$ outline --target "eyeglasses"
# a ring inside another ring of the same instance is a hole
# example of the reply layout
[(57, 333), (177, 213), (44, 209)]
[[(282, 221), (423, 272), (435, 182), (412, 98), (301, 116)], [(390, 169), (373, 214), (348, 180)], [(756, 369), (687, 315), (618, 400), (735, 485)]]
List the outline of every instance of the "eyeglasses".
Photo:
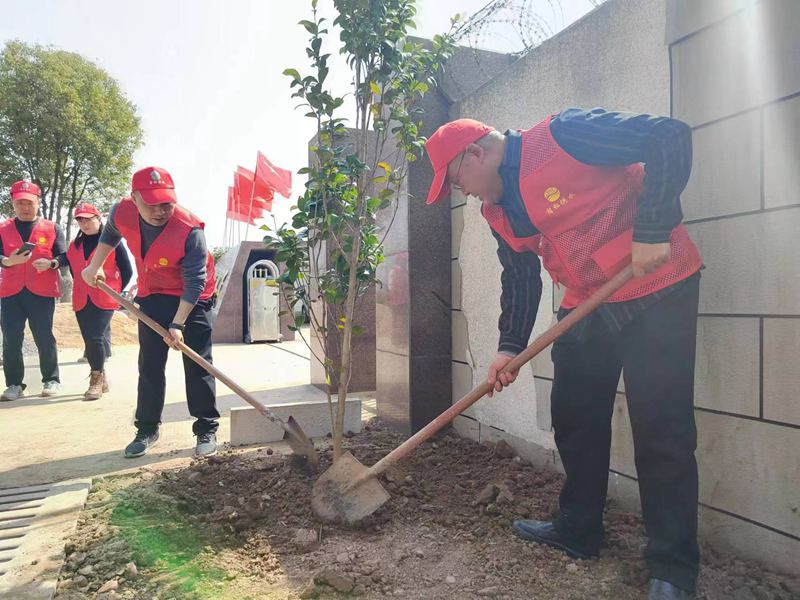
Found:
[(455, 176), (449, 178), (450, 182), (450, 187), (460, 192), (463, 191), (461, 185), (457, 183), (460, 173), (463, 162), (466, 152), (462, 152), (460, 158)]

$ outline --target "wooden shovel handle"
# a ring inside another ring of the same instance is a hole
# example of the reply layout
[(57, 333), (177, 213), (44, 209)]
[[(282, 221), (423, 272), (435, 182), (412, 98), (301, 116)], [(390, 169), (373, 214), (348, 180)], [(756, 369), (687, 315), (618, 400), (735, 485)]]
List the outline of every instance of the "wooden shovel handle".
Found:
[[(206, 360), (181, 341), (179, 345), (180, 351), (205, 370), (227, 386), (272, 422), (280, 426), (286, 431), (290, 431), (284, 421), (278, 417), (248, 392), (212, 364)], [(97, 283), (98, 287), (124, 307), (133, 315), (163, 337), (170, 337), (169, 331), (143, 312), (136, 305), (119, 294), (100, 279)]]
[[(549, 346), (575, 324), (589, 314), (630, 280), (633, 276), (632, 267), (628, 265), (570, 313), (539, 336), (522, 352), (511, 360), (502, 371), (516, 371)], [(428, 439), (491, 390), (490, 383), (484, 381), (410, 438), (370, 468), (365, 478), (376, 477)]]

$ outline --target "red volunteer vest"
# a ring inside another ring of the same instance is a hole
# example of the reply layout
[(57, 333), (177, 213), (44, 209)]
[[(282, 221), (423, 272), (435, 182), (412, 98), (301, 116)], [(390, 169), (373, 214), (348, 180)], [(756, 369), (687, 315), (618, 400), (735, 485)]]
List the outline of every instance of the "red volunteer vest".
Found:
[[(137, 295), (143, 297), (153, 294), (181, 296), (183, 292), (183, 280), (180, 262), (184, 258), (186, 240), (191, 230), (197, 227), (204, 228), (204, 223), (186, 209), (176, 205), (172, 216), (161, 233), (155, 240), (143, 258), (141, 250), (142, 246), (138, 210), (133, 200), (125, 199), (119, 203), (114, 214), (114, 223), (127, 241), (136, 263), (138, 275), (137, 286)], [(215, 288), (215, 270), (212, 256), (208, 252), (206, 264), (206, 283), (200, 299), (205, 300), (211, 297)]]
[[(10, 267), (3, 267), (0, 271), (0, 298), (9, 297), (15, 295), (25, 288), (35, 295), (57, 298), (61, 297), (60, 286), (60, 279), (58, 270), (37, 271), (33, 266), (33, 262), (40, 258), (53, 259), (52, 247), (55, 240), (55, 224), (50, 221), (40, 218), (35, 223), (28, 241), (35, 244), (30, 257), (26, 263)], [(0, 236), (5, 254), (9, 256), (24, 244), (12, 218), (0, 224)]]
[[(596, 167), (579, 162), (558, 146), (550, 131), (550, 117), (523, 133), (520, 166), (520, 190), (528, 215), (540, 234), (522, 238), (516, 237), (501, 206), (483, 204), (482, 213), (491, 226), (516, 252), (533, 251), (542, 257), (543, 264), (556, 285), (566, 286), (562, 307), (573, 308), (588, 297), (630, 262), (633, 231), (638, 210), (637, 202), (643, 190), (644, 168), (640, 165), (613, 167)], [(682, 224), (672, 230), (670, 261), (650, 275), (632, 280), (610, 298), (609, 302), (626, 301), (648, 295), (688, 277), (698, 271), (702, 265), (699, 253)]]
[[(96, 251), (96, 247), (91, 253), (88, 259), (84, 258), (83, 248), (78, 248), (73, 239), (66, 254), (73, 273), (73, 288), (72, 305), (75, 312), (79, 311), (86, 307), (88, 298), (90, 298), (93, 304), (97, 307), (104, 310), (116, 310), (120, 305), (104, 292), (98, 288), (91, 287), (86, 284), (81, 275), (82, 271), (89, 265)], [(118, 293), (121, 291), (121, 276), (115, 260), (116, 250), (113, 250), (104, 263), (103, 268), (107, 284)]]

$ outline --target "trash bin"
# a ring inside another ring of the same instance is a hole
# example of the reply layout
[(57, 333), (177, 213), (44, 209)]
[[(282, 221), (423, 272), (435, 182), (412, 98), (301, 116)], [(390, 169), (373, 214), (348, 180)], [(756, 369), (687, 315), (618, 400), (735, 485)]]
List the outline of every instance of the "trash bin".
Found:
[(249, 343), (263, 341), (280, 341), (279, 290), (275, 282), (279, 274), (278, 267), (270, 260), (259, 260), (250, 266), (247, 272), (248, 300), (248, 329), (244, 342)]

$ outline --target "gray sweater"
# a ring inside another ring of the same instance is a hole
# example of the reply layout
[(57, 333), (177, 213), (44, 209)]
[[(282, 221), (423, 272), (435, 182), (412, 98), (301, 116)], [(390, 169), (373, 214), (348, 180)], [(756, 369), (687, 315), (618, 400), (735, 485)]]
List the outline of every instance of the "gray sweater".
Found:
[[(207, 247), (204, 233), (200, 226), (192, 229), (185, 242), (185, 256), (180, 262), (184, 286), (181, 299), (191, 304), (197, 303), (205, 286), (206, 276)], [(121, 242), (122, 236), (115, 223), (115, 214), (118, 204), (114, 204), (111, 209), (99, 242), (115, 247)], [(165, 226), (151, 226), (139, 216), (139, 222), (142, 245), (141, 252), (143, 258), (155, 240), (162, 232)]]

